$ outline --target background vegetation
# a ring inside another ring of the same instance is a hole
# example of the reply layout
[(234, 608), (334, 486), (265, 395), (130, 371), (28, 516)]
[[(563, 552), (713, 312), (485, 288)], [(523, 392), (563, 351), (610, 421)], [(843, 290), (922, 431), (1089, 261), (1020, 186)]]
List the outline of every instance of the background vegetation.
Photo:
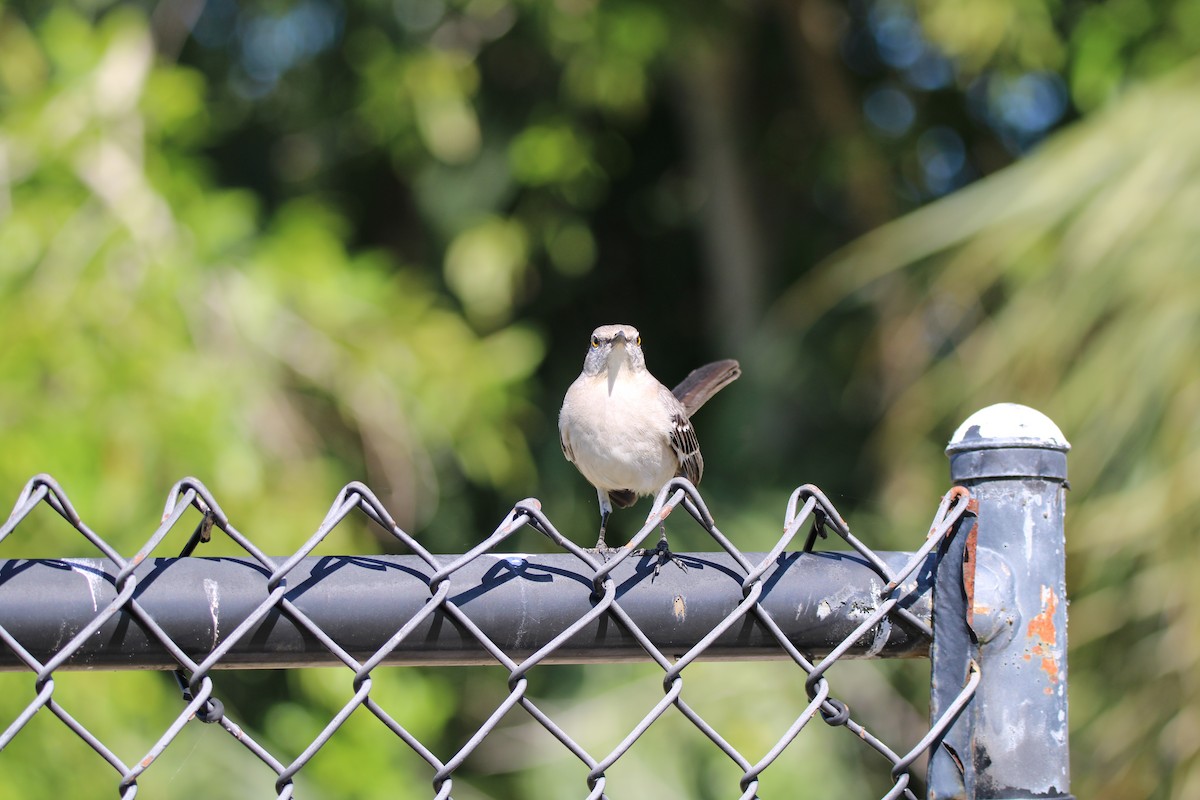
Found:
[[(947, 480), (941, 449), (957, 423), (981, 406), (1010, 399), (1044, 410), (1073, 441), (1068, 526), (1074, 791), (1080, 798), (1200, 797), (1200, 632), (1196, 517), (1200, 500), (1200, 1), (888, 0), (668, 4), (618, 0), (165, 0), (0, 2), (0, 489), (14, 498), (32, 473), (56, 475), (91, 526), (128, 554), (151, 534), (167, 488), (187, 473), (205, 480), (237, 523), (269, 552), (290, 553), (315, 527), (340, 485), (361, 477), (434, 551), (459, 552), (492, 528), (515, 499), (536, 494), (563, 530), (594, 536), (594, 495), (557, 452), (555, 414), (594, 324), (625, 320), (641, 327), (652, 369), (669, 384), (706, 358), (739, 357), (746, 376), (697, 418), (709, 463), (704, 489), (723, 528), (750, 550), (770, 546), (789, 490), (808, 481), (824, 487), (866, 541), (906, 549), (920, 538)], [(351, 692), (344, 674), (222, 673), (217, 690), (235, 716), (279, 752), (297, 754)], [(783, 665), (689, 668), (688, 696), (745, 752), (763, 753), (802, 705), (803, 687)], [(430, 773), (369, 718), (358, 716), (300, 776), (304, 797), (422, 797)], [(443, 755), (455, 750), (504, 695), (504, 676), (386, 669), (376, 685), (404, 722)], [(653, 669), (546, 668), (534, 691), (596, 750), (611, 748), (660, 692)], [(62, 675), (56, 696), (129, 760), (142, 755), (179, 706), (165, 675)], [(727, 797), (738, 777), (686, 723), (665, 719), (609, 777), (616, 796)], [(514, 715), (509, 737), (489, 743), (456, 780), (456, 797), (574, 796), (585, 777), (570, 757)], [(97, 796), (116, 788), (110, 768), (44, 713), (0, 757), (0, 773), (17, 797)], [(270, 794), (270, 774), (217, 731), (193, 725), (142, 782), (147, 796)], [(765, 792), (862, 797), (888, 784), (886, 773), (839, 731), (805, 733), (766, 777)], [(889, 742), (912, 743), (924, 713), (922, 664), (872, 665), (850, 664), (832, 680)], [(92, 554), (46, 513), (42, 527), (3, 544), (3, 558)], [(3, 676), (2, 719), (11, 719), (33, 694), (30, 676)], [(326, 551), (374, 552), (387, 545), (361, 528), (339, 534)], [(636, 529), (638, 510), (616, 517), (616, 535)]]

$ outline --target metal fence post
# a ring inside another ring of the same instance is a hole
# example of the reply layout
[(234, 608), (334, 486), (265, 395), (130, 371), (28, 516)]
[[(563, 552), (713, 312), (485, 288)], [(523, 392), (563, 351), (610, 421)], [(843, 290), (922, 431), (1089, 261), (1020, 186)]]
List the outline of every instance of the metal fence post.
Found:
[[(970, 416), (956, 431), (947, 449), (953, 481), (968, 488), (978, 508), (973, 576), (966, 576), (966, 612), (973, 639), (967, 646), (978, 659), (982, 679), (976, 695), (947, 737), (966, 735), (966, 752), (954, 754), (956, 770), (948, 770), (945, 751), (931, 756), (929, 798), (964, 797), (973, 800), (1011, 800), (1015, 798), (1070, 798), (1067, 700), (1066, 597), (1063, 517), (1068, 444), (1058, 427), (1042, 413), (1024, 406), (1006, 403), (987, 407)], [(949, 654), (933, 653), (935, 680), (939, 672), (938, 658)], [(961, 663), (964, 653), (950, 654)]]

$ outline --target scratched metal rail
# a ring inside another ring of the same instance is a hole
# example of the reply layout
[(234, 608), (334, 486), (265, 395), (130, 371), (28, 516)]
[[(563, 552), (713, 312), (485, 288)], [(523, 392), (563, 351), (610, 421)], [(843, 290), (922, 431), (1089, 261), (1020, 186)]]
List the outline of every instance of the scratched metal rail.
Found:
[[(563, 537), (532, 498), (518, 503), (491, 535), (464, 555), (434, 555), (398, 526), (368, 487), (357, 483), (344, 487), (318, 530), (288, 557), (267, 557), (235, 526), (201, 482), (187, 478), (171, 488), (161, 525), (137, 553), (123, 557), (83, 522), (60, 485), (44, 474), (29, 480), (0, 532), (3, 541), (35, 510), (48, 506), (67, 520), (98, 551), (95, 558), (0, 561), (0, 670), (31, 672), (30, 702), (0, 733), (0, 751), (21, 734), (36, 715), (52, 715), (111, 765), (116, 793), (132, 799), (140, 779), (189, 724), (221, 727), (274, 774), (277, 797), (294, 797), (296, 778), (357, 709), (365, 709), (428, 765), (429, 797), (452, 798), (456, 773), (508, 714), (520, 715), (549, 732), (580, 765), (579, 797), (607, 798), (608, 770), (622, 758), (638, 758), (638, 739), (668, 711), (682, 715), (742, 772), (722, 795), (757, 798), (761, 779), (810, 725), (833, 725), (876, 754), (892, 788), (882, 797), (988, 797), (1041, 796), (1066, 798), (1065, 756), (1031, 756), (1059, 702), (1030, 668), (1006, 683), (988, 684), (988, 647), (1022, 645), (1004, 632), (1021, 628), (1023, 598), (1011, 594), (1010, 565), (979, 541), (995, 524), (977, 497), (1011, 500), (977, 458), (961, 462), (974, 471), (942, 498), (926, 535), (916, 534), (913, 552), (876, 552), (855, 537), (827, 498), (812, 485), (797, 489), (786, 506), (784, 533), (770, 553), (741, 553), (718, 528), (693, 485), (679, 478), (661, 490), (646, 524), (627, 547), (604, 559)], [(529, 672), (551, 663), (614, 663), (651, 662), (661, 667), (663, 696), (610, 752), (589, 752), (528, 694)], [(501, 665), (508, 673), (508, 695), (456, 752), (434, 752), (396, 720), (372, 693), (373, 671), (387, 665)], [(213, 677), (216, 669), (343, 667), (354, 694), (300, 754), (273, 753), (223, 705)], [(809, 697), (786, 732), (765, 753), (741, 753), (687, 701), (683, 673), (698, 660), (718, 660), (734, 671), (741, 660), (780, 659), (793, 663)], [(54, 674), (74, 670), (174, 670), (181, 688), (177, 715), (137, 759), (128, 763), (76, 719), (56, 698)], [(866, 728), (830, 686), (829, 671), (848, 658), (928, 657), (933, 660), (929, 728), (917, 741), (887, 744)], [(408, 549), (406, 556), (311, 556), (313, 549), (350, 514), (363, 514)], [(662, 565), (659, 553), (636, 550), (673, 509), (687, 514), (712, 538), (713, 551), (678, 554), (679, 564)], [(1028, 738), (1001, 726), (975, 699), (990, 692), (998, 702), (1022, 680), (1041, 707), (1026, 711)], [(1039, 660), (1065, 698), (1065, 650), (1056, 649), (1054, 605), (1031, 617)], [(538, 555), (506, 553), (506, 541), (527, 526), (549, 538), (561, 552)], [(197, 557), (212, 536), (226, 536), (246, 552), (242, 559)], [(1040, 770), (1052, 775), (1050, 791), (1008, 777)], [(928, 776), (912, 775), (913, 764), (928, 753)], [(1007, 763), (1004, 752), (1026, 748), (1023, 763)]]

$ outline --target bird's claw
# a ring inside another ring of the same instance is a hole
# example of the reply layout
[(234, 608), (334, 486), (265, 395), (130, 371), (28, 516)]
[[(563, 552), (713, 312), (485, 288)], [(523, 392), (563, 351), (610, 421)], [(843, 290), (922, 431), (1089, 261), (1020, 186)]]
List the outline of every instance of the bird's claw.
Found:
[(585, 553), (594, 554), (600, 557), (602, 561), (607, 561), (609, 554), (613, 552), (614, 548), (602, 547), (591, 547), (583, 549)]
[(668, 562), (673, 563), (683, 572), (687, 572), (688, 568), (685, 562), (680, 558), (671, 552), (665, 537), (660, 539), (657, 545), (651, 553), (655, 556), (655, 564), (653, 572), (652, 579), (657, 578), (663, 565)]

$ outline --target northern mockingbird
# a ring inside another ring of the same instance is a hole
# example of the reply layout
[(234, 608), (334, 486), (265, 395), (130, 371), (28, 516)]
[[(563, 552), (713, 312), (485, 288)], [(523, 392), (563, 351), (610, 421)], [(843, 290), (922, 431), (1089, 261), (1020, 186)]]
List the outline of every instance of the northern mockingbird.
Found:
[(717, 361), (696, 369), (672, 391), (666, 388), (647, 369), (638, 330), (631, 325), (615, 324), (598, 327), (592, 334), (582, 372), (567, 391), (559, 417), (560, 442), (565, 456), (598, 491), (601, 519), (597, 550), (604, 551), (606, 526), (614, 505), (622, 509), (633, 505), (639, 495), (653, 495), (675, 476), (684, 476), (694, 484), (700, 483), (704, 463), (690, 418), (711, 396), (741, 375), (738, 363), (732, 360)]

